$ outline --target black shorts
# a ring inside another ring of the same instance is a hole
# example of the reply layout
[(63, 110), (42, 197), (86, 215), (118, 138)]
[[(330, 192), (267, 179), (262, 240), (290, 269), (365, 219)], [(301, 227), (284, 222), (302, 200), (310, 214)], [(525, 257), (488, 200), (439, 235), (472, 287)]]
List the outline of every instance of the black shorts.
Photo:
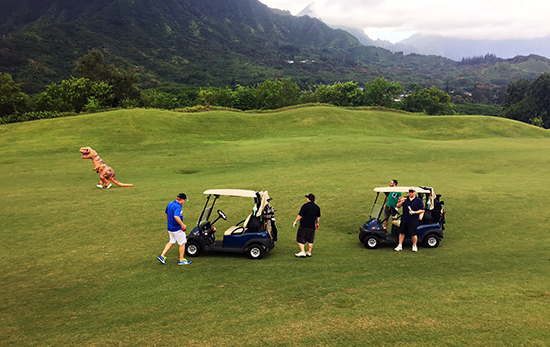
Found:
[(394, 216), (398, 214), (398, 210), (397, 209), (393, 207), (385, 206), (384, 214), (386, 218), (391, 217), (389, 216)]
[(298, 229), (297, 235), (296, 239), (298, 243), (303, 244), (310, 243), (311, 245), (314, 241), (315, 235), (315, 229), (304, 228), (300, 226)]
[(399, 228), (399, 232), (400, 234), (404, 234), (408, 233), (411, 237), (417, 235), (417, 226), (415, 225), (405, 223), (401, 223)]

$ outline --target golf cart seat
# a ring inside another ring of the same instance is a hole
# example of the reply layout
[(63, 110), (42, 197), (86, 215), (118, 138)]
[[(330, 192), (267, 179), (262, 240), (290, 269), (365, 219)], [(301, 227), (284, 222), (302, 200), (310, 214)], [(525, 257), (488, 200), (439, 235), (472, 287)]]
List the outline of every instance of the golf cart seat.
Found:
[(232, 226), (224, 232), (224, 235), (227, 235), (240, 234), (245, 232), (245, 228), (241, 226)]
[[(250, 214), (244, 221), (243, 226), (240, 226), (236, 225), (231, 227), (223, 233), (225, 235), (241, 234), (243, 233), (247, 230), (249, 221), (252, 216), (252, 214)], [(240, 224), (241, 222), (237, 223)]]

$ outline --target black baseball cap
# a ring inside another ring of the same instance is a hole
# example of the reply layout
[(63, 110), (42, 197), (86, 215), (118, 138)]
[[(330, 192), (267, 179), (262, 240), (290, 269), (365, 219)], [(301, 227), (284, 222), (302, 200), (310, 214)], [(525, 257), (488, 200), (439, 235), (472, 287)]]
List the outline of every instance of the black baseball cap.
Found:
[(315, 195), (310, 193), (310, 194), (304, 196), (307, 198), (311, 201), (313, 201), (311, 202), (315, 201)]
[(181, 193), (177, 195), (177, 198), (183, 200), (187, 201), (187, 199), (186, 194), (182, 193)]

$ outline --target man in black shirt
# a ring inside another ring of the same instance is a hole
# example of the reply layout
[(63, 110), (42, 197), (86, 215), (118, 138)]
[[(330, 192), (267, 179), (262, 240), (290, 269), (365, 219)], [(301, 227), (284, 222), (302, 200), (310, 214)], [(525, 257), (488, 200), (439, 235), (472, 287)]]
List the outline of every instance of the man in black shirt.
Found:
[[(315, 236), (315, 230), (319, 228), (320, 212), (320, 208), (314, 202), (316, 197), (312, 194), (306, 195), (307, 203), (302, 206), (298, 215), (293, 224), (294, 228), (299, 220), (300, 224), (297, 234), (297, 241), (300, 248), (300, 252), (295, 254), (296, 257), (311, 257), (311, 253)], [(305, 244), (308, 243), (308, 251), (305, 253)]]

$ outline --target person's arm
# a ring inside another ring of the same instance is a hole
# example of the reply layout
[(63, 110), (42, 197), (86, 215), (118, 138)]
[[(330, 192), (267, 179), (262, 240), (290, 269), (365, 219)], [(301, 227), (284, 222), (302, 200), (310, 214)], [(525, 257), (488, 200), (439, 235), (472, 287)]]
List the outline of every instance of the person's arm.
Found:
[(301, 220), (302, 216), (298, 215), (295, 220), (293, 224), (293, 227), (295, 227), (297, 223)]
[(400, 198), (398, 203), (396, 205), (397, 208), (400, 208), (406, 200), (406, 198), (402, 198), (404, 197)]
[(317, 216), (315, 226), (317, 230), (319, 227), (319, 225), (320, 217), (318, 217)]
[(421, 208), (417, 209), (419, 210), (413, 211), (411, 212), (414, 212), (410, 214), (417, 214), (419, 215), (425, 212), (424, 205), (421, 203), (416, 205)]
[(184, 224), (179, 216), (174, 216), (174, 218), (181, 227), (181, 228), (184, 232), (186, 229), (186, 225)]

